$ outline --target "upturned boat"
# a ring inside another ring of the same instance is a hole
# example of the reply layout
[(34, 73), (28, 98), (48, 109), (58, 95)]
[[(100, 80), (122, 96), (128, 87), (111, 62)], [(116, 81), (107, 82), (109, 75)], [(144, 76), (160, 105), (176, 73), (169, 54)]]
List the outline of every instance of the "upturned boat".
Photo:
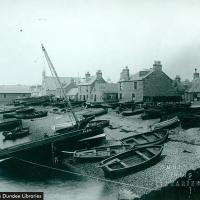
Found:
[(99, 116), (107, 113), (108, 111), (109, 110), (105, 108), (103, 109), (104, 108), (101, 108), (93, 110), (87, 112), (81, 115), (86, 118), (94, 115), (95, 116)]
[(49, 111), (36, 111), (32, 113), (26, 113), (28, 114), (23, 113), (21, 114), (17, 114), (14, 116), (18, 119), (30, 119), (39, 118), (47, 116), (48, 112)]
[(148, 145), (150, 146), (141, 147), (133, 149), (130, 150), (120, 154), (113, 156), (102, 161), (101, 160), (100, 167), (103, 169), (105, 176), (118, 176), (127, 175), (125, 174), (133, 173), (146, 168), (150, 166), (156, 162), (160, 156), (162, 152), (163, 148), (163, 146), (159, 145)]
[(132, 111), (123, 111), (121, 114), (124, 116), (128, 116), (140, 114), (144, 112), (144, 109), (142, 108), (138, 109), (136, 109)]
[(178, 116), (174, 117), (170, 119), (157, 123), (152, 126), (153, 130), (164, 129), (174, 128), (180, 124), (180, 121), (178, 117), (176, 117)]

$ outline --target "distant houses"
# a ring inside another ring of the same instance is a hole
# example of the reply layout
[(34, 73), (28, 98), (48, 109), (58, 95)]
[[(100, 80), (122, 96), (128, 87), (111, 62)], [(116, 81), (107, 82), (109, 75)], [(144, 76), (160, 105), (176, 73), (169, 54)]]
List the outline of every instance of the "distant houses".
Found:
[(193, 75), (193, 79), (190, 85), (190, 87), (186, 90), (185, 95), (185, 99), (188, 101), (200, 101), (200, 81), (199, 72), (198, 74), (197, 69), (195, 69), (195, 71)]
[(30, 86), (20, 85), (0, 85), (0, 104), (8, 104), (14, 102), (12, 101), (18, 98), (22, 98), (29, 97), (31, 96), (31, 91)]
[(177, 93), (175, 87), (174, 89), (173, 81), (169, 76), (164, 73), (162, 69), (162, 65), (160, 61), (155, 61), (152, 68), (143, 70), (136, 73), (132, 75), (129, 74), (129, 70), (128, 67), (127, 67), (121, 71), (119, 83), (119, 100), (122, 101), (133, 101), (137, 103), (143, 102), (170, 101), (174, 101), (180, 99), (180, 95)]
[[(181, 101), (182, 100), (189, 101), (200, 100), (200, 82), (199, 73), (195, 69), (194, 77), (192, 83), (188, 80), (182, 81), (179, 75), (176, 76), (174, 80), (173, 80), (163, 71), (163, 67), (160, 61), (155, 61), (152, 67), (147, 69), (141, 70), (131, 75), (127, 66), (121, 71), (119, 80), (117, 83), (113, 83), (106, 81), (103, 75), (101, 70), (98, 70), (95, 75), (92, 75), (88, 72), (86, 73), (84, 78), (74, 77), (59, 77), (63, 88), (65, 93), (67, 97), (76, 101), (85, 101), (89, 103), (120, 102), (128, 102), (132, 101), (136, 103), (151, 102)], [(63, 98), (63, 94), (60, 86), (56, 78), (51, 76), (46, 76), (45, 71), (43, 71), (42, 78), (42, 85), (34, 86), (31, 87), (32, 96), (50, 95), (54, 95), (56, 97)]]
[[(60, 86), (56, 78), (57, 77), (47, 76), (46, 75), (45, 71), (43, 71), (42, 78), (42, 94), (43, 96), (48, 95), (53, 95), (57, 97), (63, 97), (62, 94)], [(81, 78), (75, 77), (59, 77), (59, 78), (66, 93), (73, 88), (76, 88), (78, 83), (79, 83), (80, 79)]]
[(98, 70), (94, 76), (91, 76), (89, 72), (88, 71), (85, 75), (85, 77), (78, 85), (78, 99), (81, 100), (91, 103), (95, 103), (110, 102), (114, 101), (113, 102), (117, 101), (118, 97), (117, 84), (115, 83), (110, 83), (106, 82), (102, 75), (102, 74), (101, 70)]

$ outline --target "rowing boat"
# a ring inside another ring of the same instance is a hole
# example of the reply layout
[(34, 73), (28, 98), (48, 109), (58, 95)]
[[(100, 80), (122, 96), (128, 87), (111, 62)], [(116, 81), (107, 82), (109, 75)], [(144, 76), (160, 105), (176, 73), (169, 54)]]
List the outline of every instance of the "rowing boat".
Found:
[(103, 169), (105, 176), (120, 176), (126, 174), (127, 174), (138, 171), (150, 166), (152, 164), (157, 161), (161, 154), (163, 149), (163, 146), (159, 145), (155, 145), (151, 146), (141, 147), (133, 149), (132, 149), (123, 153), (113, 156), (102, 161), (101, 160), (100, 167)]
[(108, 109), (104, 109), (100, 108), (98, 109), (92, 110), (82, 114), (82, 116), (86, 118), (94, 115), (95, 116), (99, 116), (107, 113), (108, 111)]
[(132, 111), (123, 111), (121, 114), (124, 116), (128, 116), (140, 114), (144, 112), (144, 109), (142, 108), (138, 109), (136, 109)]
[(3, 134), (5, 138), (5, 139), (9, 139), (10, 140), (19, 138), (24, 137), (28, 135), (29, 135), (29, 130), (28, 126), (27, 128), (22, 128), (20, 127), (13, 130), (9, 131), (4, 131)]
[[(131, 146), (129, 145), (113, 145), (111, 146), (104, 146), (91, 149), (85, 150), (77, 150), (73, 152), (73, 157), (77, 160), (96, 160), (100, 160), (108, 158), (108, 157), (122, 153), (128, 150), (130, 150)], [(64, 151), (63, 152), (64, 154)]]
[(169, 128), (167, 129), (172, 128), (173, 128), (179, 125), (180, 121), (178, 117), (177, 116), (168, 120), (162, 121), (164, 122), (160, 122), (156, 124), (155, 124), (152, 126), (153, 130), (164, 129)]
[(167, 140), (169, 133), (167, 130), (161, 130), (159, 131), (154, 131), (146, 132), (131, 136), (121, 139), (122, 143), (128, 145), (130, 145), (136, 147), (147, 145), (156, 145), (164, 143)]

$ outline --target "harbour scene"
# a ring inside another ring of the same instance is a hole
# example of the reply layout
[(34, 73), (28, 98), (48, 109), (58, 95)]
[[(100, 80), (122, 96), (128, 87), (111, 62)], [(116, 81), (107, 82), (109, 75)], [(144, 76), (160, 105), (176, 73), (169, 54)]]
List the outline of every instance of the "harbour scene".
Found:
[[(73, 200), (170, 200), (182, 199), (195, 200), (200, 198), (200, 84), (198, 46), (198, 34), (194, 36), (189, 31), (192, 24), (186, 21), (184, 25), (177, 16), (185, 17), (182, 12), (176, 14), (176, 6), (182, 6), (183, 10), (190, 6), (193, 11), (191, 22), (198, 13), (195, 6), (197, 2), (190, 5), (186, 2), (181, 3), (169, 1), (166, 5), (175, 18), (168, 17), (177, 23), (171, 25), (178, 33), (186, 29), (186, 34), (177, 35), (170, 29), (164, 33), (159, 32), (169, 25), (166, 16), (162, 12), (167, 13), (161, 2), (147, 3), (112, 1), (108, 3), (96, 1), (84, 4), (78, 1), (54, 2), (49, 3), (45, 1), (27, 4), (23, 0), (19, 0), (22, 4), (0, 3), (6, 8), (12, 8), (13, 13), (22, 12), (16, 19), (4, 11), (0, 15), (8, 20), (8, 26), (2, 21), (4, 29), (0, 35), (6, 35), (9, 29), (16, 40), (12, 40), (8, 33), (7, 40), (2, 41), (5, 51), (0, 47), (2, 53), (0, 83), (0, 198), (16, 199), (18, 193), (22, 192), (24, 199)], [(181, 56), (174, 51), (180, 52), (178, 38), (182, 48), (189, 41), (196, 49), (186, 52)], [(149, 20), (152, 20), (152, 29), (146, 30)], [(147, 52), (146, 48), (149, 44), (154, 50)], [(27, 198), (31, 193), (35, 193), (35, 197)], [(140, 46), (146, 50), (140, 52)], [(27, 39), (32, 35), (33, 41)], [(43, 195), (36, 198), (37, 193)], [(148, 36), (144, 36), (147, 30)], [(197, 42), (193, 43), (194, 37)], [(53, 30), (51, 23), (55, 26)], [(130, 29), (130, 33), (125, 31)]]

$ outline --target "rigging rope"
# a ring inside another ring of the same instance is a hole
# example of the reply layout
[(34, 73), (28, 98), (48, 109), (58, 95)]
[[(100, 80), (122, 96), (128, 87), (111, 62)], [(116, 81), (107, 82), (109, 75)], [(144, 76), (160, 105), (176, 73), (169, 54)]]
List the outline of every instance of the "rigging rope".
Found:
[(99, 181), (104, 182), (115, 184), (119, 185), (128, 186), (141, 189), (151, 190), (154, 188), (149, 188), (142, 186), (138, 186), (131, 184), (126, 183), (118, 181), (110, 180), (105, 178), (101, 178), (93, 176), (87, 174), (83, 174), (76, 172), (72, 172), (67, 170), (61, 169), (54, 167), (49, 166), (47, 165), (41, 164), (26, 160), (21, 158), (16, 157), (12, 157), (20, 161), (34, 165), (45, 168), (52, 170), (58, 171), (63, 173), (67, 173), (79, 176), (85, 177)]

